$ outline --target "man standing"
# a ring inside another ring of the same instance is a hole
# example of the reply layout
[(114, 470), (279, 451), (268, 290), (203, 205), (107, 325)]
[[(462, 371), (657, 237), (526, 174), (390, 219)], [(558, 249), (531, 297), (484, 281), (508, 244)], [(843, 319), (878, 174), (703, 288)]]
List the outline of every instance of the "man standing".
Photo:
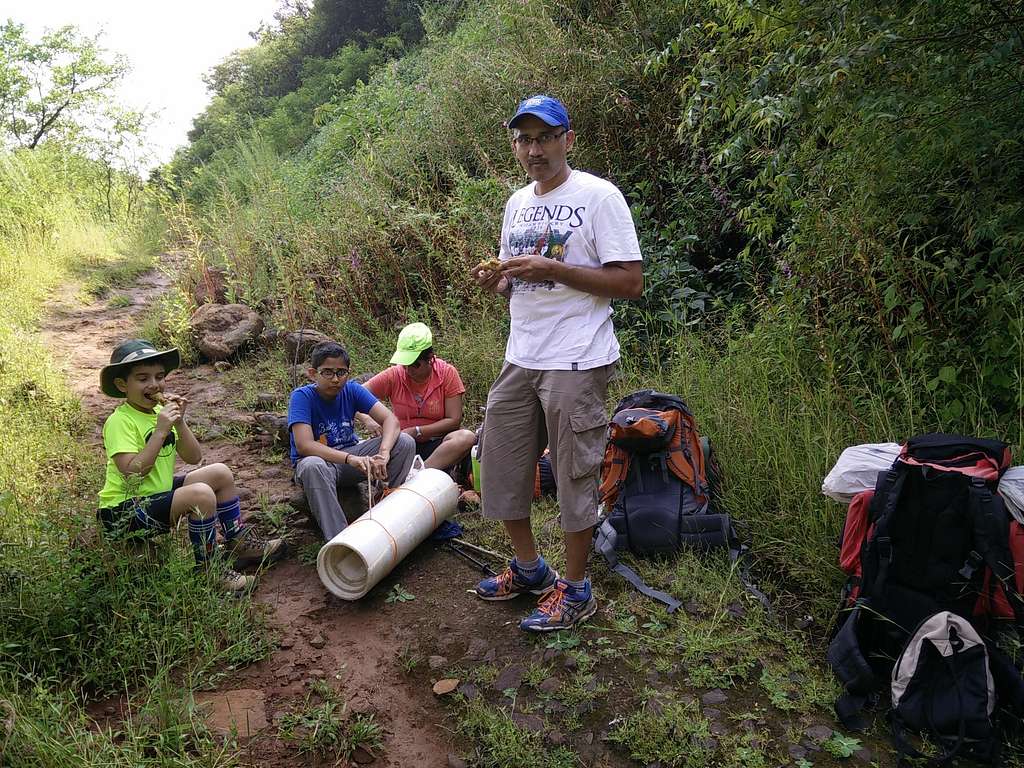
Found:
[[(610, 182), (569, 167), (566, 160), (575, 138), (565, 106), (552, 96), (540, 95), (523, 100), (509, 123), (513, 151), (533, 183), (515, 192), (506, 205), (500, 242), (500, 269), (481, 264), (472, 273), (479, 286), (510, 299), (511, 324), (503, 368), (489, 392), (482, 444), (482, 496), (484, 517), (503, 521), (516, 555), (505, 572), (477, 584), (476, 595), (485, 600), (506, 600), (528, 593), (546, 596), (520, 626), (529, 632), (566, 629), (594, 614), (598, 608), (585, 570), (598, 510), (599, 473), (605, 442), (607, 384), (620, 354), (612, 323), (611, 298), (639, 298), (643, 287), (641, 255), (630, 211), (620, 191)], [(536, 463), (545, 447), (550, 447), (566, 550), (566, 572), (562, 579), (539, 555), (530, 522)]]

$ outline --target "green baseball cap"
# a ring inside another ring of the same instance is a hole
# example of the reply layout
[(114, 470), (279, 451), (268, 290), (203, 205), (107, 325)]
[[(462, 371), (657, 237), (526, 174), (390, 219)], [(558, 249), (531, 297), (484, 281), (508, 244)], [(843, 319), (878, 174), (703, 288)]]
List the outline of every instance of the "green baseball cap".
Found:
[(130, 339), (119, 344), (112, 352), (109, 364), (102, 369), (100, 375), (100, 389), (106, 395), (117, 398), (124, 398), (125, 394), (118, 389), (113, 381), (117, 378), (124, 378), (131, 366), (144, 361), (163, 364), (167, 373), (180, 366), (179, 352), (175, 347), (159, 352), (151, 342), (141, 339)]
[(404, 327), (399, 335), (395, 352), (390, 360), (391, 364), (408, 365), (414, 363), (421, 353), (432, 346), (432, 334), (428, 326), (422, 323), (413, 323)]

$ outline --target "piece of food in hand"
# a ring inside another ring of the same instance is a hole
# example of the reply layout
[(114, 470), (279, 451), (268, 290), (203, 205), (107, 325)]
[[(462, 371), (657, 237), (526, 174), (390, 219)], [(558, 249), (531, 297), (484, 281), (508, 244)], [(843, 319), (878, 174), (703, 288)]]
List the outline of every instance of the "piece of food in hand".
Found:
[(162, 393), (155, 393), (150, 399), (162, 405), (168, 403), (168, 398)]
[(500, 271), (502, 267), (502, 261), (495, 257), (480, 262), (473, 271), (478, 272), (484, 270), (495, 272)]

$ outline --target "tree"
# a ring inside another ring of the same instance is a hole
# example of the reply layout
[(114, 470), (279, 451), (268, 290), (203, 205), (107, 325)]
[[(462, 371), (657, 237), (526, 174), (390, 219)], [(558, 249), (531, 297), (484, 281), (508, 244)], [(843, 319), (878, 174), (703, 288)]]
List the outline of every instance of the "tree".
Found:
[(34, 148), (47, 137), (88, 122), (112, 103), (113, 91), (129, 70), (127, 60), (119, 55), (112, 55), (99, 45), (99, 37), (83, 36), (73, 25), (45, 32), (37, 43), (26, 38), (24, 26), (9, 20), (0, 27), (0, 130), (4, 144)]

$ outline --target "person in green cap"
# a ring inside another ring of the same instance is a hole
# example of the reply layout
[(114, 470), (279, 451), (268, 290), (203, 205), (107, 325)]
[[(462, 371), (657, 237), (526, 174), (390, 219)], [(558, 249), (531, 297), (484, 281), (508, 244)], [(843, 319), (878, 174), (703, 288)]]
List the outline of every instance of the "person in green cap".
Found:
[[(462, 428), (464, 386), (457, 368), (434, 354), (432, 332), (424, 323), (413, 323), (404, 327), (399, 335), (395, 351), (390, 361), (392, 366), (371, 378), (364, 386), (377, 398), (389, 400), (402, 430), (416, 441), (416, 453), (422, 457), (426, 467), (454, 472), (457, 481), (464, 481), (468, 473), (468, 458), (476, 439), (475, 431)], [(374, 425), (365, 420), (363, 424), (373, 431)]]
[[(222, 463), (211, 464), (183, 474), (174, 475), (176, 456), (188, 464), (199, 464), (203, 450), (186, 422), (187, 399), (165, 392), (166, 375), (181, 364), (178, 349), (157, 350), (148, 340), (132, 339), (118, 344), (100, 375), (100, 389), (106, 395), (124, 400), (107, 419), (103, 427), (103, 442), (107, 458), (105, 482), (99, 494), (98, 518), (107, 534), (151, 536), (171, 531), (182, 517), (187, 517), (188, 531), (198, 568), (209, 564), (216, 551), (217, 525), (222, 529), (225, 551), (237, 568), (274, 562), (284, 556), (287, 547), (282, 539), (261, 540), (242, 522), (238, 493), (231, 470)], [(220, 584), (225, 590), (238, 593), (253, 585), (254, 578), (227, 569), (220, 574)]]

